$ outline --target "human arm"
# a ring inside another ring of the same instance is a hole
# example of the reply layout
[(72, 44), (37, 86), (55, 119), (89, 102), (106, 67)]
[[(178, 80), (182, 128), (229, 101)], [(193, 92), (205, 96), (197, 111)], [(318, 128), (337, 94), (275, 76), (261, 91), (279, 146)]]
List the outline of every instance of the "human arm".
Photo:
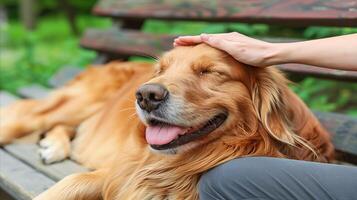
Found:
[(312, 65), (327, 68), (346, 70), (357, 71), (357, 34), (353, 34), (335, 37), (307, 41), (287, 43), (271, 43), (251, 38), (247, 36), (233, 32), (235, 33), (212, 34), (202, 34), (198, 36), (184, 36), (175, 39), (174, 46), (180, 46), (191, 45), (201, 43), (206, 43), (214, 47), (225, 51), (230, 54), (239, 61), (253, 66), (262, 67), (273, 65), (288, 63), (298, 63)]

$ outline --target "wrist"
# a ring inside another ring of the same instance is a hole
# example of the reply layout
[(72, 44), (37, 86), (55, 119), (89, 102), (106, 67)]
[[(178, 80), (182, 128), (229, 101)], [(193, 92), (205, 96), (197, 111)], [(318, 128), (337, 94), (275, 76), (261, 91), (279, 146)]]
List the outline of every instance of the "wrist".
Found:
[(285, 44), (279, 43), (269, 43), (265, 54), (263, 58), (263, 62), (264, 66), (268, 66), (281, 64), (282, 61), (284, 56), (283, 57), (284, 53), (283, 46)]
[(265, 56), (264, 55), (264, 60), (263, 62), (265, 66), (277, 65), (279, 64), (288, 63), (289, 61), (289, 43), (269, 43), (269, 46)]

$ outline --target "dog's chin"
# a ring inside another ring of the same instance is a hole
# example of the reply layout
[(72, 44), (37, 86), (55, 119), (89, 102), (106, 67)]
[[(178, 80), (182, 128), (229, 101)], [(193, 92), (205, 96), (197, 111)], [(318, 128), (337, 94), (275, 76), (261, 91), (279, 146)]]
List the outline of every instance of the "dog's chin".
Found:
[[(198, 126), (183, 128), (185, 127), (181, 127), (186, 131), (182, 134), (177, 135), (175, 139), (163, 144), (151, 144), (148, 142), (151, 150), (156, 153), (167, 154), (179, 154), (184, 153), (193, 149), (210, 141), (208, 140), (216, 137), (212, 136), (217, 132), (219, 132), (225, 122), (228, 116), (227, 112), (221, 112), (210, 119), (202, 123)], [(173, 127), (177, 125), (171, 124), (157, 118), (153, 119), (149, 119), (149, 126), (157, 126), (165, 128), (172, 126)]]
[(207, 141), (206, 142), (202, 141), (193, 141), (186, 144), (176, 147), (172, 148), (164, 149), (159, 150), (154, 148), (150, 145), (148, 145), (150, 150), (155, 153), (169, 155), (173, 155), (182, 154), (190, 151), (206, 143)]

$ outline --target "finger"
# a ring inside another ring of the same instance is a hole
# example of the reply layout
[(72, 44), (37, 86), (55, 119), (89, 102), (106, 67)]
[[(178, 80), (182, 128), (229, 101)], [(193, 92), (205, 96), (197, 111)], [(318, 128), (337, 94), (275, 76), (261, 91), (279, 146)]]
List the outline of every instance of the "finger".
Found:
[(189, 46), (194, 45), (196, 44), (190, 43), (189, 43), (178, 41), (174, 41), (173, 43), (175, 47), (178, 46)]
[(198, 35), (196, 36), (181, 36), (175, 39), (175, 43), (176, 41), (180, 42), (194, 44), (202, 43), (201, 37)]
[(231, 33), (226, 33), (210, 34), (200, 34), (202, 40), (202, 36), (207, 38), (209, 37), (213, 37), (222, 39), (230, 41), (236, 41), (240, 38), (244, 37), (248, 37), (244, 35), (237, 32), (229, 32)]
[(179, 39), (175, 39), (174, 41), (175, 43), (186, 44), (192, 44), (192, 42), (187, 42)]
[(236, 37), (245, 36), (241, 34), (236, 32), (232, 32), (230, 33), (224, 33), (210, 34), (206, 34), (204, 33), (200, 35), (194, 36), (181, 36), (175, 39), (174, 40), (174, 46), (188, 46), (198, 44), (206, 41), (208, 38), (213, 37), (231, 41), (233, 41), (238, 38)]
[(229, 40), (233, 37), (232, 36), (230, 33), (214, 34), (206, 34), (204, 33), (200, 35), (201, 39), (203, 42), (207, 41), (211, 38), (220, 39)]
[(237, 35), (241, 35), (241, 34), (234, 32), (230, 33), (226, 33), (208, 34), (202, 33), (201, 35), (191, 36), (181, 36), (175, 39), (174, 41), (178, 43), (179, 43), (194, 44), (202, 43), (202, 36), (211, 36), (218, 37), (226, 39), (234, 39)]
[(227, 52), (227, 53), (231, 54), (234, 46), (233, 43), (233, 42), (223, 39), (220, 37), (212, 36), (202, 35), (202, 40), (206, 43), (211, 46), (222, 50)]
[(194, 44), (184, 43), (180, 42), (173, 42), (173, 45), (174, 47), (179, 46), (191, 46), (196, 44)]
[[(186, 39), (187, 36), (181, 36), (181, 37), (174, 39), (174, 43), (176, 43), (182, 45), (195, 45), (201, 43), (203, 42), (201, 41), (196, 40), (198, 39), (189, 40), (191, 39)], [(188, 36), (191, 37), (193, 36)]]

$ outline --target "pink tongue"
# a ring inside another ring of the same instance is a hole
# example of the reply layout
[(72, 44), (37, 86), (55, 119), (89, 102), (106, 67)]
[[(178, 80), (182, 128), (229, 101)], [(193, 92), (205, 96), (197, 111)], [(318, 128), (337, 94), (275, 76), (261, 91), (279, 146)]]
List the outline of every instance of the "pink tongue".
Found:
[(149, 144), (156, 145), (162, 145), (167, 144), (174, 140), (175, 139), (180, 135), (184, 134), (186, 130), (186, 129), (180, 127), (174, 126), (148, 126), (146, 129), (146, 139)]

